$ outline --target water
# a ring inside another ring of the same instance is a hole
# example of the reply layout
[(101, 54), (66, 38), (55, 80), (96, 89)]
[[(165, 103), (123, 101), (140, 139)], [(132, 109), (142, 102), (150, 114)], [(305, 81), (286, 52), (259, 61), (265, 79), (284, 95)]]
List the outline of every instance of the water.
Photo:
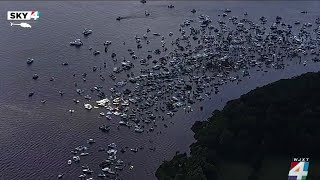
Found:
[[(213, 110), (222, 108), (226, 101), (236, 98), (254, 88), (284, 78), (288, 78), (305, 72), (316, 71), (320, 69), (318, 64), (298, 65), (292, 65), (281, 71), (271, 70), (267, 73), (253, 72), (251, 78), (244, 79), (239, 85), (229, 83), (221, 89), (221, 93), (197, 104), (194, 108), (195, 112), (187, 114), (179, 112), (171, 119), (168, 128), (164, 128), (161, 122), (156, 130), (163, 134), (149, 133), (137, 134), (122, 127), (118, 132), (115, 127), (118, 121), (109, 123), (113, 126), (109, 134), (102, 133), (97, 128), (107, 120), (98, 117), (99, 110), (85, 111), (83, 105), (84, 99), (75, 93), (74, 83), (76, 79), (80, 88), (88, 88), (102, 83), (105, 90), (110, 88), (114, 83), (109, 78), (103, 83), (99, 80), (98, 72), (92, 72), (92, 66), (102, 66), (105, 61), (110, 72), (114, 64), (110, 57), (111, 52), (115, 52), (120, 56), (127, 52), (127, 48), (135, 48), (134, 35), (143, 35), (147, 29), (167, 35), (171, 30), (174, 34), (178, 33), (178, 25), (186, 19), (198, 17), (189, 12), (194, 8), (200, 13), (210, 15), (211, 19), (216, 20), (221, 17), (216, 16), (226, 8), (232, 9), (232, 15), (240, 16), (247, 10), (250, 18), (257, 22), (261, 15), (273, 20), (276, 15), (281, 15), (286, 22), (292, 23), (296, 20), (306, 22), (319, 16), (320, 2), (315, 1), (301, 2), (282, 1), (278, 2), (255, 2), (251, 1), (229, 2), (173, 2), (175, 9), (167, 9), (168, 2), (149, 2), (144, 5), (138, 2), (0, 2), (0, 25), (1, 29), (0, 54), (1, 63), (0, 72), (0, 156), (0, 180), (15, 179), (37, 180), (54, 179), (61, 173), (65, 174), (64, 179), (77, 179), (81, 171), (79, 167), (87, 163), (94, 171), (98, 172), (99, 168), (96, 164), (106, 158), (106, 154), (97, 152), (98, 147), (103, 147), (114, 141), (118, 146), (131, 148), (144, 145), (146, 149), (135, 154), (130, 152), (118, 155), (127, 163), (131, 161), (134, 166), (134, 171), (124, 170), (120, 176), (127, 180), (135, 180), (139, 179), (152, 180), (156, 169), (164, 159), (170, 159), (177, 151), (188, 152), (188, 147), (194, 140), (190, 128), (196, 120), (204, 120), (209, 117)], [(41, 12), (40, 19), (36, 22), (31, 23), (32, 29), (24, 29), (16, 27), (10, 27), (5, 15), (7, 10), (37, 10)], [(71, 158), (70, 150), (80, 145), (85, 145), (88, 138), (93, 138), (98, 142), (90, 148), (90, 156), (82, 158), (80, 164), (67, 165), (67, 160)], [(80, 37), (86, 45), (80, 49), (69, 47), (69, 42)], [(85, 39), (81, 33), (84, 27), (93, 29), (93, 34)], [(107, 40), (113, 41), (106, 56), (103, 51), (103, 43)], [(101, 51), (102, 55), (94, 56), (87, 50), (89, 46)], [(35, 61), (32, 66), (26, 66), (27, 57), (33, 57)], [(80, 76), (84, 72), (88, 73), (87, 82), (82, 82)], [(40, 78), (36, 81), (32, 80), (33, 73), (39, 74)], [(151, 47), (160, 47), (158, 40), (151, 43)], [(138, 56), (145, 53), (145, 49), (135, 50)], [(35, 97), (28, 98), (29, 91), (36, 91)], [(72, 99), (79, 98), (82, 102), (75, 105)], [(152, 15), (147, 18), (143, 15), (147, 9)], [(114, 19), (123, 15), (125, 19), (119, 22)], [(61, 98), (58, 90), (63, 90), (66, 94)], [(75, 109), (75, 114), (69, 115), (68, 109)], [(147, 148), (156, 146), (156, 152), (150, 151)], [(41, 99), (47, 99), (47, 104), (40, 104)], [(307, 10), (309, 14), (301, 15), (302, 10)], [(62, 66), (61, 63), (68, 61), (69, 66)], [(56, 81), (49, 82), (51, 76), (55, 77)], [(204, 110), (199, 112), (199, 106), (204, 106)], [(72, 78), (73, 73), (77, 74), (77, 78)], [(108, 71), (103, 71), (104, 75), (108, 76)], [(126, 45), (121, 45), (124, 40)]]

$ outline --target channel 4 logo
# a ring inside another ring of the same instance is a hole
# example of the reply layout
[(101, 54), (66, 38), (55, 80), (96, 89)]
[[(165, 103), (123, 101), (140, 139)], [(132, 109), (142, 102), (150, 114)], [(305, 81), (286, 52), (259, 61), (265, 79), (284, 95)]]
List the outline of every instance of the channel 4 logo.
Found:
[(288, 180), (305, 180), (307, 179), (309, 164), (309, 158), (293, 158), (292, 162), (291, 163), (290, 170), (288, 176)]
[(7, 11), (7, 20), (22, 20), (26, 21), (27, 20), (35, 20), (39, 19), (40, 13), (39, 11)]

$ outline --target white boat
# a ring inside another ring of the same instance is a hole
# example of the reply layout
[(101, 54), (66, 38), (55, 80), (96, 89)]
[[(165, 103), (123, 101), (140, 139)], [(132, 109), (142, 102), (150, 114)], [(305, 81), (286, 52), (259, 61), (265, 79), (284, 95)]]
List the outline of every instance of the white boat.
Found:
[(116, 147), (118, 146), (114, 143), (112, 143), (107, 146), (112, 149), (118, 148)]
[(106, 174), (102, 173), (98, 174), (98, 177), (106, 177)]
[(83, 173), (88, 174), (92, 174), (94, 172), (92, 170), (88, 169), (83, 169), (83, 171), (82, 169)]
[(112, 168), (107, 167), (105, 168), (103, 168), (102, 171), (106, 172), (113, 175), (116, 173), (110, 169)]
[(84, 35), (86, 36), (90, 34), (92, 34), (93, 31), (91, 29), (87, 29), (85, 28), (83, 32)]
[(85, 156), (89, 155), (89, 153), (81, 153), (80, 156)]
[(64, 174), (59, 174), (58, 177), (58, 179), (61, 179), (62, 178)]
[(78, 156), (73, 156), (73, 160), (76, 162), (80, 161), (80, 157)]
[(68, 165), (71, 165), (72, 163), (72, 161), (70, 160), (68, 160)]
[(84, 104), (85, 109), (90, 110), (92, 109), (92, 105), (88, 104)]
[(98, 106), (104, 106), (102, 107), (106, 106), (107, 102), (108, 104), (110, 100), (106, 98), (98, 101), (96, 101), (96, 102)]
[(78, 47), (83, 45), (82, 41), (80, 39), (76, 39), (75, 41), (70, 42), (70, 45), (73, 46), (77, 46)]
[(111, 44), (112, 42), (111, 41), (107, 41), (103, 44), (106, 46), (112, 45)]
[(131, 149), (129, 150), (136, 153), (137, 151), (138, 153), (138, 148), (133, 148)]
[(135, 132), (140, 133), (142, 133), (144, 130), (140, 128), (135, 128)]
[(89, 139), (88, 138), (87, 143), (91, 144), (95, 143), (95, 140), (93, 139)]

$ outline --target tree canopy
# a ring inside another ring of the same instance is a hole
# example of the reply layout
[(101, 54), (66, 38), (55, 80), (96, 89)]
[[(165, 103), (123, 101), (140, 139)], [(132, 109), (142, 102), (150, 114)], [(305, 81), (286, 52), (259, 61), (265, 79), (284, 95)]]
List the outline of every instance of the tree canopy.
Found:
[(237, 99), (227, 102), (226, 106), (221, 111), (217, 110), (213, 111), (213, 116), (206, 121), (197, 121), (192, 128), (196, 142), (191, 145), (191, 153), (189, 157), (185, 154), (177, 154), (172, 160), (163, 162), (157, 171), (155, 176), (160, 180), (212, 180), (219, 179), (219, 163), (223, 160), (233, 160), (246, 162), (250, 164), (254, 171), (248, 179), (256, 179), (257, 173), (261, 166), (261, 162), (265, 156), (278, 156), (285, 155), (317, 158), (317, 152), (320, 152), (320, 144), (316, 142), (320, 139), (320, 73), (307, 73), (300, 76), (289, 79), (280, 80), (276, 82), (255, 89)]

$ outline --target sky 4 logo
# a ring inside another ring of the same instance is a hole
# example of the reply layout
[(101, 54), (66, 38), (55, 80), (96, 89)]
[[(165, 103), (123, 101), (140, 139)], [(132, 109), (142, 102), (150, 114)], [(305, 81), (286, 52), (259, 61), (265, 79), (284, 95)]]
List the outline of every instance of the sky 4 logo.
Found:
[(31, 19), (35, 20), (39, 19), (40, 12), (38, 11), (8, 11), (7, 14), (7, 20), (33, 20)]
[(309, 164), (309, 158), (293, 158), (293, 161), (291, 163), (290, 170), (288, 176), (288, 180), (305, 180), (307, 179)]

